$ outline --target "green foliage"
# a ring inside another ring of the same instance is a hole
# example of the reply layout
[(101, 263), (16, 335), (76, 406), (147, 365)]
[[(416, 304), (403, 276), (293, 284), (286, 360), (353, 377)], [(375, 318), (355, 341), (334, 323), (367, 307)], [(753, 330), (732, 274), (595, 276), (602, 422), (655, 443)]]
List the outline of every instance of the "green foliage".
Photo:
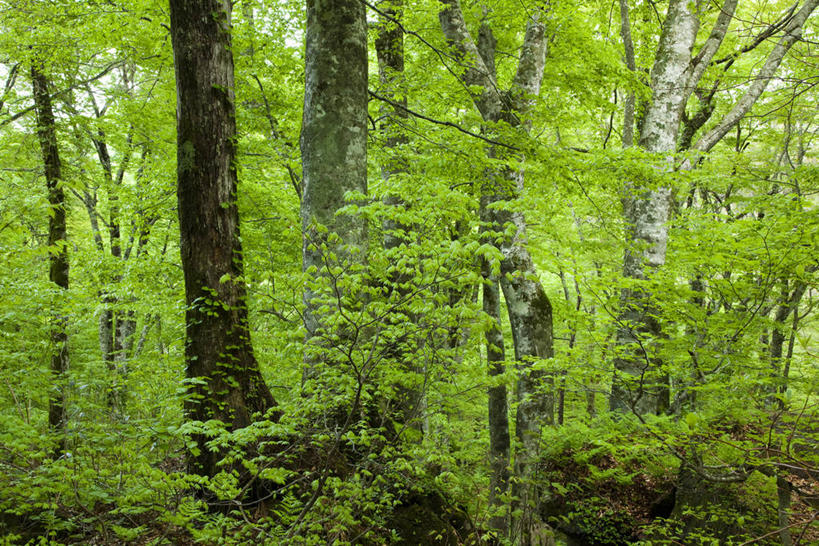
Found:
[[(403, 90), (411, 113), (383, 131), (388, 106), (370, 101), (368, 195), (350, 195), (341, 214), (366, 219), (367, 248), (346, 247), (330, 235), (321, 270), (302, 272), (300, 132), (303, 98), (303, 2), (237, 2), (231, 27), (234, 60), (239, 189), (235, 199), (241, 212), (245, 275), (221, 280), (247, 284), (253, 349), (282, 416), (258, 416), (251, 426), (233, 431), (229, 423), (186, 421), (185, 310), (176, 216), (175, 85), (166, 3), (147, 0), (109, 2), (21, 1), (4, 3), (0, 37), (0, 529), (4, 543), (271, 544), (464, 543), (488, 532), (490, 518), (515, 505), (510, 491), (500, 506), (490, 507), (486, 388), (506, 386), (512, 402), (519, 371), (512, 359), (516, 341), (502, 316), (507, 361), (499, 375), (487, 377), (484, 335), (493, 324), (481, 309), (481, 261), (496, 275), (503, 257), (494, 243), (514, 234), (509, 227), (487, 237), (478, 216), (481, 184), (492, 171), (525, 172), (525, 186), (515, 199), (491, 206), (525, 214), (527, 245), (553, 309), (555, 358), (530, 363), (555, 381), (539, 389), (563, 394), (563, 423), (544, 429), (535, 473), (542, 516), (590, 544), (661, 543), (712, 544), (755, 540), (778, 529), (776, 476), (794, 483), (790, 521), (806, 542), (819, 538), (798, 519), (817, 468), (816, 390), (817, 195), (814, 18), (753, 110), (706, 156), (679, 153), (670, 173), (667, 158), (620, 146), (624, 96), (634, 92), (640, 109), (651, 97), (649, 72), (657, 49), (664, 5), (630, 5), (637, 72), (624, 68), (616, 5), (598, 3), (553, 3), (545, 21), (549, 45), (542, 93), (534, 98), (528, 133), (507, 124), (485, 125), (457, 74), (464, 59), (454, 57), (438, 25), (438, 0), (405, 1)], [(608, 402), (624, 288), (645, 294), (664, 335), (641, 338), (649, 358), (670, 382), (671, 411), (663, 416), (611, 416)], [(34, 58), (51, 81), (68, 208), (70, 288), (63, 293), (48, 282), (48, 204), (28, 78)], [(622, 278), (627, 232), (620, 200), (632, 186), (671, 189), (674, 207), (665, 266), (643, 279)], [(462, 1), (467, 27), (475, 36), (482, 21), (493, 27), (499, 89), (510, 87), (532, 3)], [(776, 41), (776, 34), (730, 62), (713, 62), (686, 107), (689, 120), (703, 105), (704, 91), (717, 86), (708, 131), (740, 97)], [(766, 21), (778, 20), (788, 7), (777, 3), (741, 5), (716, 60), (749, 47)], [(685, 465), (697, 470), (706, 502), (653, 512), (681, 482)], [(187, 472), (185, 461), (198, 433), (221, 458), (220, 472), (210, 479)], [(65, 317), (71, 368), (60, 378), (49, 371), (53, 317)], [(324, 328), (305, 344), (304, 289), (309, 287)], [(49, 396), (66, 393), (66, 431), (48, 431)], [(697, 48), (703, 43), (718, 11), (709, 5), (703, 13)], [(372, 46), (369, 89), (384, 94)], [(65, 439), (65, 454), (54, 455), (59, 439)]]

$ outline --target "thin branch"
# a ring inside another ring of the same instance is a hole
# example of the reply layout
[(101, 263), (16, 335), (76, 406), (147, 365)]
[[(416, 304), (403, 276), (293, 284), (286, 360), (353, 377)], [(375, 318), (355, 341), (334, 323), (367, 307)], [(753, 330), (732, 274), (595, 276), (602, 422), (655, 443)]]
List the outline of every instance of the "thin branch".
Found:
[[(50, 95), (52, 100), (68, 93), (71, 91), (103, 77), (115, 68), (122, 65), (124, 61), (120, 60), (116, 60), (108, 65), (95, 75), (87, 79), (79, 81), (64, 89)], [(0, 120), (0, 127), (10, 124), (19, 119), (35, 109), (33, 103), (31, 106), (27, 107), (6, 119)]]
[(493, 145), (507, 148), (516, 151), (521, 151), (518, 147), (494, 140), (464, 128), (452, 122), (439, 120), (426, 116), (386, 97), (380, 95), (368, 89), (369, 95), (376, 99), (387, 103), (394, 107), (402, 110), (414, 117), (439, 125), (453, 128), (463, 133)]

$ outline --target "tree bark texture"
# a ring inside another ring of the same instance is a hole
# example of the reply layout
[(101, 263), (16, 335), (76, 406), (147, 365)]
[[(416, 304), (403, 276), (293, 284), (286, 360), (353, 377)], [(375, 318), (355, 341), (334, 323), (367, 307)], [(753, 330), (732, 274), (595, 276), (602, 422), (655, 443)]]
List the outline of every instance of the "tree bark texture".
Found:
[[(181, 253), (186, 295), (186, 375), (190, 384), (185, 409), (188, 419), (203, 421), (216, 418), (235, 430), (249, 425), (255, 413), (263, 414), (276, 405), (263, 379), (251, 345), (236, 197), (237, 177), (235, 162), (236, 132), (234, 106), (234, 81), (230, 31), (231, 3), (226, 0), (170, 0), (171, 28), (177, 84), (177, 144), (178, 208), (181, 238)], [(191, 454), (189, 463), (192, 471), (206, 475), (216, 474), (219, 455), (206, 448), (207, 437), (200, 435), (195, 438), (199, 451)]]
[[(488, 412), (490, 463), (491, 468), (489, 498), (490, 509), (498, 512), (490, 517), (490, 527), (498, 533), (500, 537), (509, 537), (509, 515), (503, 497), (508, 494), (510, 477), (509, 471), (511, 443), (509, 427), (508, 399), (506, 384), (494, 385), (488, 389)], [(500, 291), (499, 282), (496, 276), (492, 275), (490, 265), (484, 261), (482, 265), (482, 275), (484, 280), (482, 304), (483, 310), (493, 321), (485, 334), (487, 352), (488, 372), (490, 378), (504, 374), (505, 346), (501, 324)]]
[[(31, 75), (37, 123), (37, 130), (45, 173), (50, 211), (48, 233), (49, 263), (49, 279), (61, 293), (69, 288), (69, 266), (67, 246), (66, 212), (65, 195), (61, 183), (61, 163), (55, 125), (55, 121), (47, 77), (37, 65), (32, 64)], [(69, 365), (67, 325), (66, 317), (57, 309), (52, 319), (50, 336), (51, 348), (50, 366), (52, 377), (52, 386), (49, 392), (48, 421), (50, 430), (59, 434), (57, 454), (61, 454), (65, 448), (65, 430), (67, 422), (65, 403), (64, 384)], [(63, 298), (56, 298), (59, 303)]]
[[(361, 260), (366, 248), (366, 222), (359, 218), (336, 213), (347, 204), (345, 197), (346, 192), (367, 193), (367, 24), (364, 4), (356, 0), (307, 0), (305, 91), (303, 122), (300, 142), (303, 168), (303, 186), (301, 208), (303, 239), (303, 270), (309, 274), (320, 276), (329, 253), (335, 254), (342, 263)], [(309, 340), (322, 325), (310, 305), (316, 295), (308, 288), (305, 292), (305, 324)], [(340, 245), (328, 245), (328, 233), (336, 233), (340, 239)], [(318, 225), (326, 227), (327, 231), (317, 229)]]
[[(640, 285), (623, 288), (616, 340), (615, 372), (610, 399), (611, 410), (632, 411), (641, 414), (661, 411), (667, 407), (668, 391), (651, 341), (660, 335), (658, 309), (653, 305), (650, 291)], [(684, 83), (699, 25), (698, 15), (693, 11), (694, 5), (686, 0), (672, 0), (668, 9), (651, 75), (652, 101), (646, 113), (641, 130), (639, 145), (648, 152), (674, 154), (682, 113), (690, 91)], [(649, 278), (652, 272), (664, 264), (668, 234), (667, 224), (671, 208), (671, 192), (669, 187), (650, 189), (629, 182), (623, 201), (625, 219), (628, 225), (623, 272), (624, 278), (640, 282)]]
[[(486, 212), (484, 220), (495, 234), (503, 233), (509, 224), (514, 225), (515, 233), (511, 238), (505, 238), (497, 245), (502, 254), (500, 283), (506, 302), (513, 338), (518, 375), (517, 390), (516, 436), (519, 442), (515, 457), (515, 472), (517, 479), (513, 493), (523, 514), (513, 522), (512, 538), (530, 544), (539, 533), (540, 525), (537, 506), (540, 496), (534, 485), (533, 469), (539, 450), (541, 427), (545, 424), (553, 424), (554, 400), (551, 377), (532, 367), (533, 361), (553, 357), (552, 310), (526, 246), (526, 226), (523, 214), (504, 209), (501, 204), (516, 198), (523, 191), (523, 173), (508, 169), (498, 173), (489, 173), (481, 188), (482, 209)], [(494, 63), (495, 41), (488, 26), (482, 26), (477, 44), (468, 31), (459, 0), (441, 0), (443, 7), (439, 15), (442, 30), (460, 65), (460, 78), (470, 91), (473, 102), (486, 123), (505, 122), (524, 131), (528, 129), (527, 114), (540, 90), (545, 62), (547, 43), (541, 11), (534, 12), (527, 24), (516, 73), (509, 91), (503, 93), (497, 84)], [(491, 148), (488, 153), (493, 158), (500, 152)]]

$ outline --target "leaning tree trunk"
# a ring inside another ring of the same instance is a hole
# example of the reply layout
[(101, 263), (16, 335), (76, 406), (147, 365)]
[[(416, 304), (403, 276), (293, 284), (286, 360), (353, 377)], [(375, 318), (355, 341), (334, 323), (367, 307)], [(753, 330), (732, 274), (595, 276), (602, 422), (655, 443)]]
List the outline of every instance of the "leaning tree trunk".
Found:
[[(182, 261), (186, 296), (186, 375), (190, 385), (185, 407), (187, 418), (198, 421), (220, 420), (233, 430), (249, 426), (255, 414), (264, 414), (276, 404), (263, 379), (251, 345), (237, 203), (236, 142), (233, 63), (230, 30), (231, 4), (228, 0), (170, 0), (171, 28), (176, 73), (178, 146), (177, 165), (178, 185), (177, 189)], [(215, 475), (220, 454), (206, 447), (207, 435), (195, 435), (197, 447), (190, 455), (189, 463), (192, 471), (205, 475)]]
[[(38, 133), (48, 192), (48, 198), (50, 209), (48, 235), (49, 259), (49, 279), (62, 294), (69, 288), (69, 265), (67, 249), (66, 208), (64, 191), (61, 185), (61, 164), (55, 126), (55, 121), (51, 99), (48, 88), (48, 79), (37, 65), (33, 64), (31, 70)], [(52, 385), (49, 391), (49, 402), (48, 421), (50, 430), (60, 435), (57, 450), (59, 456), (65, 449), (65, 430), (67, 422), (65, 403), (64, 383), (69, 364), (67, 326), (65, 316), (57, 309), (51, 325), (51, 356), (50, 363)], [(62, 297), (57, 297), (56, 302), (62, 302)]]

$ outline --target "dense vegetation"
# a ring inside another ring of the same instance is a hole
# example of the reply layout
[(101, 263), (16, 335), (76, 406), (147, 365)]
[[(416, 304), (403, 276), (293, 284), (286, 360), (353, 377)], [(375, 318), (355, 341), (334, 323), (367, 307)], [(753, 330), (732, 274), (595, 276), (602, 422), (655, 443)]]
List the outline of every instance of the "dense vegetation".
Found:
[(572, 2), (440, 0), (240, 0), (9, 0), (0, 3), (0, 535), (7, 544), (784, 544), (819, 542), (819, 370), (817, 366), (819, 57), (818, 1)]

